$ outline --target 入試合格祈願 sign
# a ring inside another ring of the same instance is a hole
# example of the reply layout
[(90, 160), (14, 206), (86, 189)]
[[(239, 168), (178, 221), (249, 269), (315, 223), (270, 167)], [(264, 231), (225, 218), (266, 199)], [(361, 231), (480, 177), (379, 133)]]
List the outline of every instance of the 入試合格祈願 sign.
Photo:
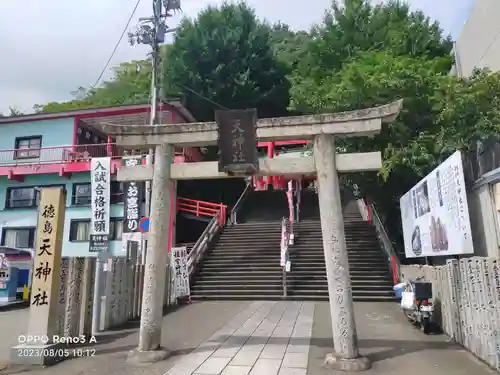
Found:
[(471, 230), (461, 153), (457, 151), (418, 183), (400, 199), (400, 205), (406, 257), (410, 258), (419, 257), (440, 256), (470, 254), (474, 253)]
[(111, 165), (111, 158), (107, 157), (101, 158), (91, 158), (91, 215), (89, 252), (101, 252), (108, 251), (110, 223), (110, 197), (111, 175), (110, 171)]

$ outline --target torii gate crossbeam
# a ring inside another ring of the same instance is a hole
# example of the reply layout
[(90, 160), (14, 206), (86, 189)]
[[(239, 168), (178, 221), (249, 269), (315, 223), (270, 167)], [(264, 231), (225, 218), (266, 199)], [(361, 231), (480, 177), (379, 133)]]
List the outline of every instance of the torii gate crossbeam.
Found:
[[(372, 136), (380, 132), (382, 123), (394, 121), (403, 106), (401, 100), (386, 105), (362, 110), (331, 114), (265, 119), (258, 120), (256, 132), (258, 140), (313, 139), (313, 157), (305, 160), (286, 159), (286, 163), (300, 163), (296, 170), (307, 171), (317, 174), (320, 213), (335, 352), (326, 356), (325, 363), (332, 368), (347, 371), (360, 371), (370, 368), (370, 360), (359, 355), (351, 289), (338, 175), (343, 158), (352, 158), (354, 154), (336, 154), (334, 137)], [(168, 243), (168, 239), (172, 177), (179, 177), (183, 167), (172, 167), (173, 147), (216, 145), (218, 135), (216, 122), (151, 126), (135, 125), (127, 126), (103, 125), (103, 131), (116, 138), (118, 146), (146, 148), (156, 144), (155, 160), (152, 177), (150, 170), (148, 178), (153, 178), (151, 229), (146, 260), (140, 331), (138, 348), (129, 358), (139, 362), (156, 361), (164, 358), (169, 354), (161, 348), (161, 324), (166, 273), (167, 255), (163, 250), (163, 244)], [(267, 174), (286, 172), (285, 161), (277, 161), (267, 163)], [(366, 159), (362, 165), (352, 165), (345, 172), (365, 170)], [(203, 178), (219, 178), (220, 174), (212, 166), (211, 177), (206, 172)], [(375, 161), (376, 167), (380, 168), (380, 153)], [(357, 154), (360, 162), (366, 154)], [(124, 174), (135, 173), (127, 170)]]

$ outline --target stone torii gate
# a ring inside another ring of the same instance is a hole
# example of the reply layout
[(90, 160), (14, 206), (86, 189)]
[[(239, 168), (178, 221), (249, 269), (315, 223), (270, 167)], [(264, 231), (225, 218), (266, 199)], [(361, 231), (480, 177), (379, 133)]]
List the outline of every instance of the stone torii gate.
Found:
[[(256, 124), (257, 140), (262, 141), (307, 139), (313, 140), (313, 156), (259, 160), (259, 174), (275, 176), (288, 174), (317, 175), (320, 213), (329, 295), (331, 317), (335, 352), (326, 356), (325, 363), (333, 368), (348, 371), (367, 370), (370, 366), (370, 361), (359, 354), (350, 281), (339, 184), (337, 172), (377, 171), (381, 168), (381, 152), (336, 154), (335, 137), (373, 136), (381, 131), (382, 124), (394, 121), (403, 106), (400, 100), (386, 105), (362, 110), (331, 114), (261, 119)], [(168, 352), (161, 347), (162, 309), (168, 255), (164, 250), (169, 234), (172, 180), (205, 179), (232, 177), (218, 171), (218, 162), (205, 162), (178, 164), (172, 164), (173, 147), (185, 147), (215, 145), (218, 140), (217, 124), (213, 122), (205, 123), (171, 124), (157, 126), (129, 125), (124, 126), (107, 124), (102, 126), (104, 131), (115, 138), (118, 146), (134, 148), (149, 148), (156, 145), (154, 165), (125, 167), (118, 171), (118, 180), (123, 181), (153, 180), (151, 225), (145, 269), (143, 298), (138, 349), (129, 354), (129, 360), (139, 362), (150, 362), (167, 358)]]

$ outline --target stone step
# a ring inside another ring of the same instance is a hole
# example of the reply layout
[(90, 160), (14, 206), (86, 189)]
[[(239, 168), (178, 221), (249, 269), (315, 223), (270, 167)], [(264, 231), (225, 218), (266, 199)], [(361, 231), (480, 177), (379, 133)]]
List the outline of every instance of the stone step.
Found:
[[(219, 282), (215, 281), (209, 282), (204, 281), (193, 285), (190, 290), (202, 290), (207, 291), (211, 290), (215, 292), (222, 289), (227, 290), (267, 290), (271, 291), (278, 290), (282, 290), (282, 281), (262, 281), (254, 282), (247, 280), (234, 280), (230, 282)], [(362, 291), (373, 292), (382, 291), (384, 295), (388, 291), (392, 292), (392, 285), (386, 284), (362, 284), (356, 283), (351, 286), (352, 292)], [(309, 290), (328, 291), (328, 287), (326, 282), (322, 283), (315, 283), (299, 284), (292, 282), (287, 282), (287, 286), (292, 290), (296, 291)]]
[[(249, 273), (244, 275), (223, 275), (225, 274), (206, 276), (198, 282), (201, 284), (212, 284), (229, 283), (239, 285), (247, 283), (279, 283), (281, 286), (282, 280), (282, 273), (262, 276), (256, 275)], [(393, 284), (392, 278), (388, 275), (383, 277), (383, 276), (367, 278), (359, 276), (352, 278), (351, 282), (353, 286), (370, 285), (385, 285), (392, 288)], [(299, 276), (288, 273), (287, 276), (287, 282), (290, 284), (300, 285), (304, 283), (327, 285), (326, 275), (314, 276)], [(192, 285), (199, 285), (197, 283)]]
[[(229, 267), (252, 266), (252, 268), (257, 268), (260, 266), (278, 266), (280, 262), (280, 257), (273, 258), (255, 259), (248, 258), (234, 259), (213, 257), (209, 257), (204, 261), (204, 265), (208, 268), (215, 267)], [(388, 262), (382, 259), (372, 259), (374, 260), (363, 259), (359, 260), (355, 259), (349, 259), (350, 268), (363, 267), (371, 267), (388, 268)], [(324, 268), (325, 264), (323, 260), (319, 260), (313, 259), (309, 261), (299, 260), (293, 257), (291, 259), (292, 266), (294, 270), (305, 268)]]
[[(318, 296), (314, 295), (310, 296), (304, 295), (292, 296), (294, 295), (284, 297), (280, 294), (268, 295), (264, 294), (260, 295), (240, 295), (236, 294), (230, 295), (201, 295), (195, 294), (191, 296), (191, 301), (248, 301), (259, 300), (276, 301), (280, 300), (299, 301), (328, 301), (328, 295), (324, 296)], [(353, 296), (353, 302), (389, 302), (393, 303), (397, 301), (396, 297), (380, 296)]]
[[(394, 297), (394, 290), (376, 290), (360, 289), (358, 290), (353, 290), (352, 292), (353, 296), (370, 296), (374, 297), (379, 296), (390, 297)], [(302, 290), (291, 290), (287, 291), (289, 295), (299, 296), (310, 295), (317, 295), (317, 296), (321, 295), (328, 296), (328, 289), (321, 290), (323, 289), (304, 289)]]
[[(371, 284), (364, 282), (358, 282), (356, 283), (352, 283), (351, 288), (354, 291), (362, 290), (373, 291), (392, 291), (392, 283), (388, 282), (380, 283), (375, 283)], [(321, 283), (317, 282), (305, 281), (307, 282), (287, 282), (287, 285), (291, 287), (293, 291), (294, 290), (328, 290), (328, 286), (325, 280)]]

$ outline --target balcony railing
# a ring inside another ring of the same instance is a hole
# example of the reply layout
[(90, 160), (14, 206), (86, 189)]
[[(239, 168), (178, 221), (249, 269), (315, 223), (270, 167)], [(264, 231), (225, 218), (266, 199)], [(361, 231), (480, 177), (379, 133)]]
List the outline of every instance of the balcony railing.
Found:
[[(90, 170), (90, 159), (98, 157), (111, 157), (112, 161), (111, 166), (111, 170), (113, 174), (121, 167), (121, 158), (127, 156), (143, 156), (143, 164), (146, 160), (146, 153), (132, 150), (125, 150), (112, 143), (101, 144), (45, 147), (28, 149), (20, 149), (0, 150), (0, 176), (6, 176), (10, 179), (22, 181), (25, 175), (38, 174), (46, 174), (57, 173), (62, 176), (77, 172), (85, 172)], [(200, 161), (201, 154), (195, 149), (183, 149), (175, 152), (174, 162), (177, 163)]]
[[(93, 157), (104, 157), (121, 158), (128, 155), (142, 155), (138, 151), (137, 153), (122, 149), (115, 144), (100, 144), (84, 145), (66, 146), (44, 147), (36, 149), (20, 149), (0, 150), (0, 166), (17, 165), (48, 164), (78, 162), (84, 162), (89, 161)], [(175, 153), (176, 156), (188, 156), (183, 150)]]

